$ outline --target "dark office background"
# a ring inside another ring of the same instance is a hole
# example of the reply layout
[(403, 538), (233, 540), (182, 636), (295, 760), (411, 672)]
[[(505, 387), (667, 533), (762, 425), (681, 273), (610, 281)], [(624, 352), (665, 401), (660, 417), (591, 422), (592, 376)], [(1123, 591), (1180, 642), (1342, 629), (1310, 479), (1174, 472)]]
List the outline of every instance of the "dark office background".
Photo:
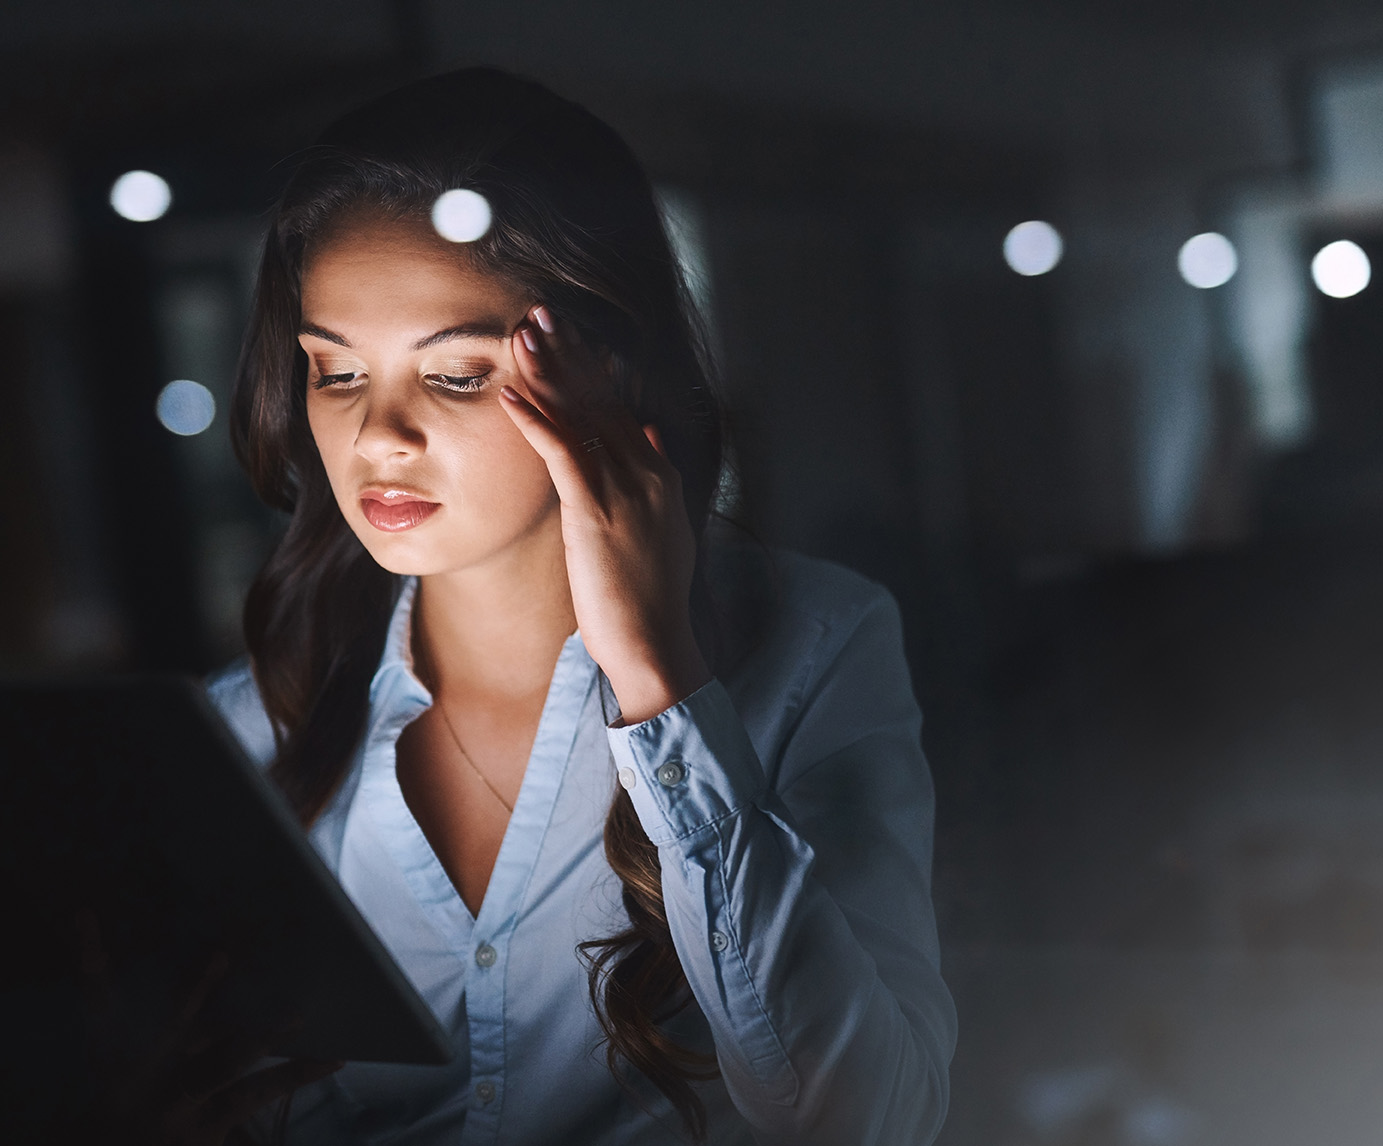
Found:
[[(230, 457), (223, 415), (264, 214), (290, 158), (335, 111), (404, 78), (460, 63), (496, 63), (537, 77), (586, 103), (626, 133), (654, 175), (713, 323), (739, 452), (743, 509), (768, 539), (852, 565), (888, 584), (901, 603), (939, 796), (935, 896), (962, 1026), (945, 1146), (1283, 1146), (1374, 1143), (1383, 1114), (1383, 282), (1338, 299), (1312, 284), (1312, 255), (1336, 239), (1383, 260), (1383, 16), (1366, 0), (1174, 0), (1126, 5), (1067, 0), (919, 4), (540, 2), (52, 0), (0, 7), (0, 672), (210, 668), (237, 653), (239, 600), (277, 525), (253, 500)], [(1226, 234), (1239, 254), (1236, 276), (1215, 289), (1192, 288), (1177, 272), (1181, 244), (1207, 230)], [(172, 209), (148, 224), (120, 219), (107, 199), (114, 179), (131, 168), (157, 171), (173, 189)], [(155, 419), (156, 396), (174, 378), (200, 382), (218, 403), (206, 432), (178, 437)], [(1037, 218), (1061, 232), (1065, 254), (1049, 274), (1014, 274), (1001, 249), (1010, 227)]]

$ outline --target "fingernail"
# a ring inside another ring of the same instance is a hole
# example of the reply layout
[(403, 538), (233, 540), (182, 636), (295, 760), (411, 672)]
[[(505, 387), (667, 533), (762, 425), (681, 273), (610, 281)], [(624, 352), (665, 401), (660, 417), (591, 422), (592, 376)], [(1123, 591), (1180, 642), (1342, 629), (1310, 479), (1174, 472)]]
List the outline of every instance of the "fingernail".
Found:
[(541, 305), (534, 308), (533, 315), (538, 324), (543, 331), (547, 333), (553, 333), (555, 329), (555, 325), (551, 314), (545, 306)]
[(502, 387), (500, 392), (501, 396), (512, 402), (516, 403), (522, 400), (518, 392), (506, 385)]
[(529, 351), (536, 354), (538, 350), (535, 337), (530, 328), (525, 327), (520, 330), (520, 335), (525, 345)]

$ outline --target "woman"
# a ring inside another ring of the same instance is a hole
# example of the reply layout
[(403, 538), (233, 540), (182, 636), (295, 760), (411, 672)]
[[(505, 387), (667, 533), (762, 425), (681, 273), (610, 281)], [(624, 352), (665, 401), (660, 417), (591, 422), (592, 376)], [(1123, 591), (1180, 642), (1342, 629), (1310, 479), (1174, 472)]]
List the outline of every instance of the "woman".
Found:
[[(479, 68), (418, 82), (341, 119), (306, 156), (285, 193), (268, 239), (234, 405), (234, 440), (261, 496), (292, 516), (286, 536), (253, 587), (245, 612), (249, 661), (211, 683), (213, 701), (287, 794), (316, 846), (455, 1039), (456, 1061), (446, 1069), (352, 1064), (294, 1098), (291, 1142), (660, 1142), (909, 1143), (930, 1141), (944, 1113), (955, 1016), (940, 976), (929, 892), (931, 792), (892, 601), (880, 589), (836, 567), (731, 545), (706, 530), (720, 463), (718, 427), (682, 285), (645, 178), (623, 142), (589, 113), (529, 82)], [(493, 212), (488, 231), (468, 244), (440, 238), (429, 214), (444, 191), (476, 191)]]

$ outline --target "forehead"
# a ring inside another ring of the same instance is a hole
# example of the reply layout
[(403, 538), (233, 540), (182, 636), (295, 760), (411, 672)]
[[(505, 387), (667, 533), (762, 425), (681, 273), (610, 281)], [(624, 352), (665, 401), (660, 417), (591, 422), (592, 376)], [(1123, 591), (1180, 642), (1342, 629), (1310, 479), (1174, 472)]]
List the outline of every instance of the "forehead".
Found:
[(471, 319), (482, 313), (492, 317), (509, 316), (517, 323), (528, 303), (522, 291), (500, 276), (478, 267), (463, 246), (440, 238), (426, 220), (392, 220), (358, 215), (342, 222), (308, 246), (303, 263), (301, 290), (303, 321), (338, 329), (333, 323), (361, 325), (368, 327), (428, 326), (443, 318), (452, 323)]

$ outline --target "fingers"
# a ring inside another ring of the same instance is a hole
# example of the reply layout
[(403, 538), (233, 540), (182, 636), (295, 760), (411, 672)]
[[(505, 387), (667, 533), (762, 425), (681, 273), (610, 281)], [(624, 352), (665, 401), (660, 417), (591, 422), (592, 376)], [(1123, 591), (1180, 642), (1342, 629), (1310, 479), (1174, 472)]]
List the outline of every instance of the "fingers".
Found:
[(265, 1068), (248, 1075), (216, 1093), (205, 1105), (204, 1121), (223, 1129), (242, 1123), (261, 1108), (290, 1094), (297, 1089), (328, 1076), (344, 1066), (343, 1062), (306, 1059), (294, 1059)]
[(253, 1034), (240, 1034), (218, 1039), (186, 1062), (176, 1074), (174, 1086), (179, 1096), (191, 1102), (200, 1102), (228, 1087), (255, 1063), (265, 1056), (269, 1041), (261, 1031)]
[(530, 445), (545, 462), (559, 497), (564, 504), (576, 504), (586, 484), (586, 479), (572, 445), (543, 411), (512, 387), (505, 386), (501, 390), (501, 404)]
[(576, 425), (590, 421), (603, 408), (610, 409), (618, 403), (612, 380), (599, 366), (590, 350), (579, 339), (570, 323), (558, 322), (547, 307), (539, 305), (532, 309), (519, 329), (513, 346), (521, 375), (531, 397), (548, 415)]
[(217, 951), (207, 958), (198, 976), (186, 993), (170, 1033), (175, 1040), (181, 1037), (193, 1027), (201, 1016), (211, 993), (224, 978), (230, 966), (230, 960), (225, 952)]
[(77, 965), (87, 1006), (81, 1051), (89, 1078), (77, 1118), (86, 1142), (85, 1127), (115, 1128), (119, 1140), (199, 1146), (223, 1142), (226, 1131), (261, 1107), (338, 1068), (340, 1064), (297, 1059), (247, 1074), (263, 1060), (274, 1037), (300, 1024), (293, 1018), (276, 1030), (230, 1031), (216, 1017), (213, 1001), (231, 969), (230, 957), (218, 951), (191, 966), (182, 985), (173, 989), (167, 1007), (148, 1014), (148, 994), (128, 989), (131, 976), (122, 974), (118, 946), (113, 954), (96, 912), (84, 907), (74, 912)]
[(230, 966), (229, 956), (223, 951), (217, 951), (208, 957), (199, 977), (188, 993), (178, 1017), (184, 1022), (189, 1022), (201, 1011), (211, 991), (224, 977)]
[(645, 447), (634, 417), (618, 393), (611, 364), (585, 344), (572, 323), (557, 319), (545, 305), (533, 307), (514, 339), (515, 355), (528, 398), (555, 424), (564, 428), (578, 444), (598, 438), (602, 444), (640, 451)]
[(514, 338), (515, 356), (523, 384), (524, 398), (559, 436), (549, 443), (555, 449), (560, 439), (579, 469), (589, 474), (594, 468), (622, 468), (637, 473), (650, 468), (657, 471), (666, 467), (666, 455), (660, 439), (652, 438), (617, 392), (611, 363), (601, 360), (582, 340), (573, 324), (556, 318), (545, 305), (534, 306)]

